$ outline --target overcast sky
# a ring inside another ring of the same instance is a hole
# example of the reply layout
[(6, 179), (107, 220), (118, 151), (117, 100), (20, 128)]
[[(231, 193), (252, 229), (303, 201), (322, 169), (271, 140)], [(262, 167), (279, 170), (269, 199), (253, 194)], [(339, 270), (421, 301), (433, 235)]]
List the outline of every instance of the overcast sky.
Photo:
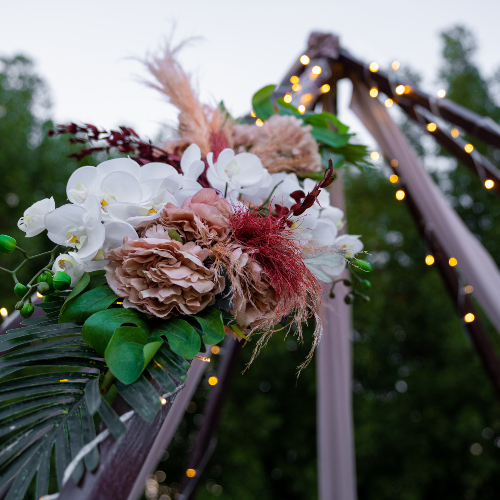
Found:
[[(177, 113), (154, 92), (138, 82), (140, 78), (148, 75), (136, 59), (154, 53), (176, 25), (175, 41), (198, 35), (204, 39), (182, 53), (181, 59), (186, 69), (194, 73), (203, 99), (209, 103), (223, 99), (234, 116), (249, 111), (252, 93), (266, 84), (278, 82), (305, 47), (308, 35), (314, 29), (338, 34), (343, 47), (367, 62), (376, 61), (383, 67), (396, 60), (417, 70), (425, 77), (423, 90), (434, 94), (439, 88), (436, 78), (442, 45), (439, 33), (460, 22), (474, 31), (479, 45), (478, 62), (487, 76), (500, 66), (500, 38), (498, 24), (500, 17), (500, 0), (421, 0), (417, 1), (315, 0), (141, 0), (89, 0), (85, 1), (51, 0), (2, 0), (1, 4), (0, 54), (8, 56), (21, 53), (34, 58), (38, 70), (50, 86), (56, 121), (92, 122), (108, 129), (123, 123), (132, 126), (143, 136), (154, 137), (161, 123), (174, 123)], [(340, 117), (352, 123), (355, 129), (360, 127), (345, 110), (349, 96), (343, 95)]]

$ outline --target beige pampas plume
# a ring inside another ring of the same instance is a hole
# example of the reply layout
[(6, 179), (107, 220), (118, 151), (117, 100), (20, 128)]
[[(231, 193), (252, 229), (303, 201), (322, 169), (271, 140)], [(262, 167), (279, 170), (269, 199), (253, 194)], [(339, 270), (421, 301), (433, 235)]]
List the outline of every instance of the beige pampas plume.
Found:
[(145, 61), (145, 65), (157, 82), (146, 82), (148, 86), (156, 89), (166, 96), (169, 102), (179, 109), (179, 124), (178, 128), (179, 138), (164, 145), (167, 150), (172, 152), (177, 148), (181, 154), (190, 144), (194, 143), (199, 146), (204, 158), (212, 149), (214, 137), (219, 137), (226, 118), (225, 113), (218, 108), (213, 108), (200, 102), (199, 98), (192, 85), (191, 75), (186, 73), (176, 58), (179, 51), (195, 39), (187, 39), (172, 49), (171, 41), (167, 42), (161, 54), (150, 58)]

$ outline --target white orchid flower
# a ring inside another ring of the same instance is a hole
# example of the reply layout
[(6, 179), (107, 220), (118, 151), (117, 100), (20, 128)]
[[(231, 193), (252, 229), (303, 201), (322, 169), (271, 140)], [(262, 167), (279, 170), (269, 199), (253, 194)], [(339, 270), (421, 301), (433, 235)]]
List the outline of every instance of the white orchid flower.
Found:
[(77, 169), (71, 176), (67, 184), (67, 195), (70, 202), (78, 204), (82, 204), (91, 195), (95, 196), (99, 201), (103, 214), (107, 214), (107, 208), (111, 203), (119, 202), (140, 203), (143, 196), (139, 178), (141, 168), (136, 162), (128, 158), (119, 158), (106, 161), (100, 164), (96, 167), (87, 166)]
[(92, 259), (103, 244), (105, 237), (105, 231), (104, 227), (101, 223), (101, 213), (100, 204), (97, 198), (93, 195), (88, 195), (83, 205), (75, 205), (67, 204), (45, 215), (45, 225), (47, 229), (49, 239), (57, 244), (75, 248), (78, 250), (78, 257), (83, 261)]
[(54, 273), (59, 271), (67, 273), (71, 278), (71, 287), (74, 287), (83, 275), (85, 271), (84, 269), (84, 265), (79, 258), (76, 253), (72, 252), (67, 253), (69, 254), (62, 254), (58, 256), (53, 265), (52, 270)]
[(55, 200), (51, 197), (39, 201), (24, 211), (24, 215), (18, 220), (18, 228), (25, 232), (27, 237), (32, 237), (41, 233), (45, 229), (44, 216), (55, 209)]
[(213, 162), (213, 153), (207, 154), (207, 161), (209, 165), (207, 176), (208, 180), (213, 187), (221, 192), (224, 196), (228, 195), (236, 197), (240, 194), (251, 196), (257, 193), (262, 183), (266, 180), (268, 172), (263, 167), (261, 161), (257, 156), (250, 153), (243, 153), (236, 155), (232, 149), (225, 149), (220, 153), (216, 162)]
[(337, 229), (339, 230), (345, 225), (343, 220), (344, 216), (344, 212), (338, 208), (330, 206), (327, 206), (321, 210), (320, 214), (320, 218), (328, 219), (333, 222)]

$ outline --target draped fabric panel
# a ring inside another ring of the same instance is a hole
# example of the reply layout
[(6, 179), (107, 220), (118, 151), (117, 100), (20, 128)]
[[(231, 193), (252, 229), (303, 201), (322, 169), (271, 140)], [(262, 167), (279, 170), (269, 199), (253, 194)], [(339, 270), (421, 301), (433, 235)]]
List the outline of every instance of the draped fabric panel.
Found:
[[(323, 336), (316, 353), (317, 379), (317, 431), (319, 500), (353, 500), (357, 499), (352, 408), (352, 354), (351, 343), (352, 317), (351, 306), (346, 305), (343, 299), (347, 292), (346, 286), (338, 282), (334, 287), (335, 299), (329, 299), (330, 286), (326, 285), (322, 306), (321, 317), (324, 329)], [(331, 204), (344, 210), (344, 201), (341, 171), (333, 184), (330, 191)], [(343, 277), (348, 277), (348, 271), (344, 271)]]
[(383, 104), (377, 99), (369, 96), (369, 89), (362, 83), (353, 78), (353, 91), (351, 107), (377, 142), (386, 159), (395, 159), (399, 162), (396, 171), (404, 188), (411, 196), (425, 220), (426, 231), (432, 231), (447, 255), (458, 260), (457, 269), (467, 283), (473, 286), (475, 297), (481, 305), (496, 329), (500, 332), (500, 272), (494, 260), (450, 205), (430, 175), (425, 171), (404, 135), (392, 120)]

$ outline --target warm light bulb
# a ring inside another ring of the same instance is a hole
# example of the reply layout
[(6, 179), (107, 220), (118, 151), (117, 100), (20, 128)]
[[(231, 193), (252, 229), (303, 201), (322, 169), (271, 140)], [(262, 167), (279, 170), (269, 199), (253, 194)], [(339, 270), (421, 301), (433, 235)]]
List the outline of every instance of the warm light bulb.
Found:
[(291, 103), (292, 99), (292, 95), (290, 94), (286, 94), (283, 98), (284, 102), (287, 103)]
[(391, 66), (393, 70), (398, 70), (400, 66), (400, 65), (399, 61), (394, 61)]
[(194, 469), (187, 469), (186, 472), (186, 476), (191, 478), (195, 476), (196, 474), (196, 470)]
[(161, 404), (164, 405), (168, 402), (167, 401), (165, 398), (160, 398)]
[(484, 183), (486, 189), (491, 189), (493, 188), (495, 184), (493, 180), (489, 179), (487, 179)]
[(304, 113), (306, 108), (305, 107), (305, 106), (301, 104), (301, 105), (298, 106), (298, 111), (302, 114)]
[(399, 95), (400, 95), (404, 94), (405, 90), (405, 86), (403, 85), (398, 85), (395, 90), (395, 92)]
[(375, 87), (374, 87), (370, 89), (369, 93), (371, 97), (376, 98), (378, 95), (378, 89)]
[(36, 294), (38, 298), (43, 298), (44, 296), (37, 291)]
[(427, 125), (427, 129), (429, 132), (433, 132), (437, 130), (437, 126), (436, 123), (432, 122)]
[(395, 195), (397, 200), (400, 201), (404, 199), (405, 197), (405, 192), (402, 190), (398, 190)]
[(250, 114), (252, 115), (250, 116), (255, 118), (256, 116), (255, 112), (252, 110)]
[(392, 174), (389, 179), (391, 183), (395, 183), (397, 182), (399, 178), (398, 175), (394, 174)]
[(469, 294), (472, 293), (473, 293), (473, 289), (472, 285), (466, 285), (465, 288), (465, 293)]
[(311, 94), (307, 93), (302, 96), (300, 100), (302, 101), (300, 102), (306, 103), (310, 101), (311, 101), (312, 97)]
[(258, 118), (255, 123), (256, 125), (260, 127), (263, 126), (264, 123), (263, 122), (260, 118)]
[(325, 84), (321, 86), (321, 91), (324, 93), (326, 93), (330, 91), (330, 86), (329, 84)]
[(369, 66), (369, 70), (372, 72), (377, 72), (379, 68), (379, 65), (375, 62), (371, 62)]
[(300, 80), (298, 76), (293, 76), (290, 78), (290, 82), (293, 84), (299, 83), (299, 79)]
[(464, 146), (464, 150), (468, 153), (471, 153), (473, 151), (474, 147), (472, 144), (469, 143)]
[(453, 257), (449, 259), (449, 265), (452, 267), (456, 266), (458, 263), (456, 258)]
[(389, 108), (390, 107), (393, 105), (393, 100), (389, 98), (385, 100), (385, 106)]
[(322, 70), (323, 69), (319, 66), (314, 66), (311, 71), (314, 75), (318, 75), (321, 74)]
[(211, 376), (208, 380), (209, 385), (215, 386), (218, 382), (218, 381), (217, 377), (213, 376)]
[(425, 263), (430, 266), (431, 265), (433, 265), (435, 261), (435, 259), (433, 255), (427, 255), (425, 258)]
[(474, 321), (475, 317), (473, 313), (467, 313), (464, 317), (465, 322), (470, 323)]
[(451, 130), (451, 134), (453, 138), (457, 138), (459, 136), (459, 132), (458, 129), (454, 128)]
[(212, 346), (211, 348), (211, 352), (214, 354), (218, 354), (220, 350), (219, 346)]
[(297, 84), (292, 85), (292, 90), (295, 91), (299, 91), (301, 88), (300, 84), (297, 83)]
[(306, 55), (305, 54), (300, 57), (300, 62), (304, 65), (305, 65), (309, 64), (310, 60), (310, 58)]
[(3, 308), (0, 308), (0, 315), (3, 317), (7, 317), (8, 315), (8, 311), (5, 307), (1, 307)]
[(443, 89), (442, 89), (437, 92), (438, 99), (439, 98), (444, 98), (446, 95), (446, 91)]
[(398, 160), (394, 159), (393, 158), (390, 162), (390, 166), (394, 168), (398, 166), (399, 164)]
[(378, 152), (377, 151), (373, 151), (370, 155), (370, 158), (375, 161), (379, 159), (380, 156)]

